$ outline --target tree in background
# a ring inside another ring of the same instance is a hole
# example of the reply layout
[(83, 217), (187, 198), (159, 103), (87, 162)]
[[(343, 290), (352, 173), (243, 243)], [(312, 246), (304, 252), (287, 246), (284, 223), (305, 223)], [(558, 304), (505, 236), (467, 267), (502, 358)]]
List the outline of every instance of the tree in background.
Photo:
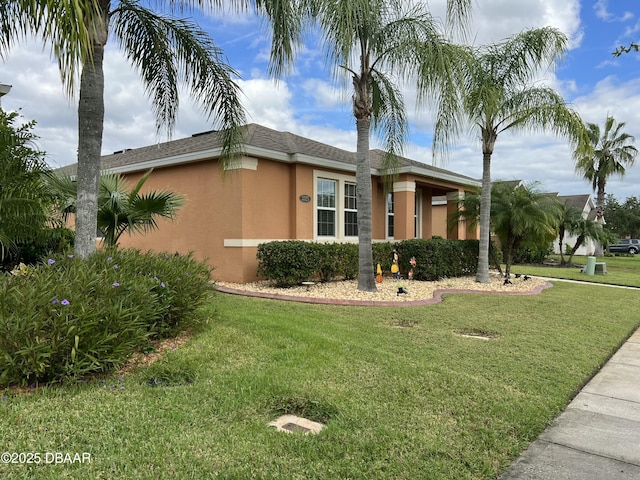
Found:
[(609, 233), (597, 222), (593, 220), (579, 216), (570, 226), (569, 233), (575, 236), (576, 240), (573, 246), (569, 252), (569, 257), (567, 262), (567, 266), (571, 267), (573, 257), (578, 249), (580, 248), (587, 239), (593, 239), (598, 244), (602, 244), (607, 243), (610, 238)]
[(503, 260), (505, 264), (505, 277), (509, 278), (514, 254), (519, 248), (530, 247), (536, 247), (540, 245), (548, 245), (556, 238), (560, 208), (560, 203), (556, 196), (541, 192), (537, 189), (535, 184), (518, 186), (514, 188), (505, 182), (495, 182), (491, 197), (491, 228), (500, 241), (503, 253)]
[[(120, 173), (105, 174), (101, 175), (98, 199), (97, 227), (103, 236), (103, 241), (106, 246), (115, 247), (122, 234), (126, 232), (132, 233), (137, 232), (144, 233), (157, 228), (157, 218), (174, 219), (178, 209), (184, 205), (184, 196), (165, 190), (139, 193), (154, 169), (150, 169), (142, 177), (133, 189), (128, 190), (125, 180)], [(71, 177), (49, 174), (46, 178), (52, 195), (57, 199), (59, 209), (65, 220), (77, 211), (77, 181)]]
[[(623, 177), (627, 168), (634, 165), (638, 150), (634, 145), (635, 137), (623, 131), (627, 123), (623, 122), (617, 123), (613, 116), (607, 116), (602, 131), (597, 123), (586, 123), (591, 150), (583, 153), (576, 152), (576, 172), (592, 184), (593, 190), (596, 194), (596, 222), (604, 224), (606, 184), (609, 178), (615, 175)], [(595, 254), (602, 255), (602, 248), (600, 244)]]
[(629, 42), (631, 43), (627, 46), (621, 46), (616, 49), (612, 54), (616, 57), (618, 57), (625, 53), (629, 53), (633, 51), (638, 52), (640, 49), (640, 44), (633, 42)]
[(7, 113), (0, 108), (0, 262), (4, 261), (11, 253), (16, 253), (19, 245), (36, 237), (47, 227), (49, 207), (51, 203), (41, 176), (48, 168), (44, 160), (44, 153), (36, 150), (34, 142), (37, 138), (32, 132), (35, 120), (17, 125), (20, 116), (17, 112)]
[(542, 28), (525, 31), (511, 37), (502, 43), (473, 49), (463, 82), (462, 100), (455, 113), (456, 123), (469, 123), (478, 131), (482, 144), (483, 163), (482, 192), (480, 211), (480, 242), (477, 281), (483, 283), (489, 282), (489, 232), (491, 215), (491, 158), (499, 135), (506, 131), (548, 131), (567, 137), (575, 147), (586, 144), (584, 126), (578, 114), (569, 108), (561, 96), (551, 88), (531, 83), (542, 68), (553, 66), (565, 51), (568, 40), (564, 34), (554, 28)]
[(610, 232), (616, 238), (640, 238), (640, 198), (634, 196), (628, 197), (622, 204), (611, 194), (607, 194), (605, 200), (606, 221), (605, 230)]
[[(598, 243), (603, 243), (607, 241), (609, 237), (608, 232), (602, 229), (601, 225), (592, 219), (584, 218), (581, 212), (567, 202), (560, 205), (558, 232), (558, 243), (561, 260), (560, 265), (571, 267), (573, 257), (577, 251), (587, 240), (591, 239)], [(569, 250), (569, 257), (565, 261), (564, 254), (565, 251), (564, 240), (566, 234), (574, 236), (576, 240)]]
[(561, 259), (560, 264), (561, 266), (565, 266), (567, 262), (564, 257), (565, 246), (564, 241), (566, 235), (571, 233), (573, 227), (582, 216), (581, 212), (575, 207), (568, 202), (563, 202), (560, 206), (558, 221), (559, 219), (558, 228), (558, 245)]

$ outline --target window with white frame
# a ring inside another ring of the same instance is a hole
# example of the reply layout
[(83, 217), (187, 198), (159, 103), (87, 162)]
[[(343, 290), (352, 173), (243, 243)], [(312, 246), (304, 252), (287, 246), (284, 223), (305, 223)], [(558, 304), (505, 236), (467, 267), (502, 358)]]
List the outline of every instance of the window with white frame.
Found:
[(350, 236), (357, 237), (358, 233), (357, 212), (357, 206), (356, 183), (349, 183), (345, 182), (344, 187), (344, 232), (345, 236)]
[(317, 230), (318, 236), (336, 237), (336, 199), (337, 181), (328, 179), (319, 178), (317, 182)]
[(387, 198), (387, 238), (394, 238), (394, 193), (388, 193)]
[(345, 175), (314, 171), (315, 185), (315, 212), (314, 216), (315, 228), (314, 234), (319, 239), (338, 239), (357, 238), (358, 233), (357, 216), (357, 190), (354, 176)]
[(421, 238), (422, 234), (422, 195), (420, 190), (417, 190), (415, 194), (414, 222), (414, 238)]

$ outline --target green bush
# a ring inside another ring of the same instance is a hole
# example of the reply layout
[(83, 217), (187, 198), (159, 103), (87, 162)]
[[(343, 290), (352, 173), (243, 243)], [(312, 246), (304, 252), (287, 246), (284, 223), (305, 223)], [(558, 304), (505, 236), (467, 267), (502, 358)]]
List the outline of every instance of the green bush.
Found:
[(257, 251), (258, 267), (258, 275), (273, 281), (280, 287), (289, 287), (300, 284), (301, 282), (313, 280), (319, 275), (318, 268), (321, 262), (319, 248), (314, 243), (302, 241), (274, 241), (260, 244)]
[[(358, 276), (358, 245), (345, 243), (314, 243), (299, 241), (278, 241), (262, 244), (258, 248), (258, 274), (282, 287), (288, 287), (312, 280), (328, 281), (338, 278), (350, 279)], [(405, 278), (410, 268), (409, 262), (412, 256), (416, 257), (417, 265), (414, 271), (414, 279), (430, 281), (448, 277), (472, 275), (477, 272), (478, 256), (478, 240), (446, 240), (439, 237), (427, 240), (408, 240), (397, 243), (393, 242), (374, 243), (372, 247), (374, 272), (379, 263), (384, 273), (390, 272), (393, 252), (396, 248), (400, 254), (400, 269)]]
[(47, 383), (109, 370), (118, 367), (137, 349), (148, 343), (149, 337), (159, 337), (177, 333), (193, 323), (195, 310), (202, 302), (209, 288), (209, 268), (190, 256), (180, 257), (137, 252), (133, 249), (109, 252), (98, 252), (85, 261), (68, 256), (53, 256), (43, 264), (23, 270), (16, 276), (5, 274), (0, 279), (0, 359), (0, 385), (15, 384)]
[(512, 264), (542, 264), (545, 258), (553, 252), (552, 242), (541, 245), (522, 247), (516, 250), (513, 255)]
[(133, 279), (146, 279), (150, 289), (157, 298), (159, 317), (151, 329), (154, 336), (165, 337), (173, 336), (191, 326), (196, 317), (194, 313), (203, 302), (210, 289), (210, 279), (211, 269), (203, 262), (196, 261), (192, 254), (184, 256), (165, 253), (157, 254), (150, 252), (145, 253), (132, 249), (116, 249), (95, 253), (90, 261), (94, 269), (111, 273), (115, 276), (125, 274)]
[(358, 269), (358, 245), (351, 243), (314, 243), (318, 257), (318, 264), (315, 268), (315, 273), (321, 282), (326, 282), (338, 279), (343, 280), (353, 279), (357, 277)]
[(474, 274), (477, 270), (479, 245), (477, 240), (447, 240), (438, 238), (424, 240), (418, 239), (401, 241), (397, 246), (400, 256), (400, 270), (405, 277), (410, 268), (409, 261), (414, 256), (416, 260), (416, 266), (414, 270), (414, 280), (433, 281), (445, 278), (465, 276)]
[(359, 248), (357, 243), (335, 243), (330, 245), (329, 250), (330, 254), (335, 260), (338, 266), (338, 276), (345, 280), (349, 280), (357, 278), (359, 266), (358, 256), (359, 254)]
[(372, 245), (373, 255), (373, 259), (374, 271), (379, 263), (384, 273), (388, 273), (391, 271), (392, 257), (393, 252), (397, 247), (398, 244), (394, 242), (377, 242)]
[(13, 270), (20, 263), (24, 263), (28, 265), (34, 265), (40, 261), (45, 257), (61, 253), (71, 248), (74, 244), (75, 234), (72, 230), (62, 227), (54, 228), (42, 228), (38, 234), (26, 240), (16, 242), (15, 249), (10, 251), (0, 266), (0, 270), (9, 271)]

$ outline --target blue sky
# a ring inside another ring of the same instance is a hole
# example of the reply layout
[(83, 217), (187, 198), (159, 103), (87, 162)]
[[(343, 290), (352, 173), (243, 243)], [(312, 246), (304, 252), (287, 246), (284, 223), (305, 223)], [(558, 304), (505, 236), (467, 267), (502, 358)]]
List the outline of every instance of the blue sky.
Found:
[[(571, 40), (571, 50), (555, 71), (541, 74), (540, 81), (558, 90), (580, 114), (585, 121), (602, 124), (608, 114), (627, 124), (626, 131), (636, 137), (640, 149), (640, 53), (631, 53), (615, 58), (610, 54), (618, 45), (640, 40), (640, 0), (475, 0), (470, 38), (477, 45), (497, 42), (524, 29), (549, 25), (561, 29)], [(211, 15), (199, 15), (195, 17), (225, 52), (230, 63), (239, 73), (249, 120), (269, 127), (302, 135), (350, 150), (355, 150), (355, 128), (349, 103), (349, 92), (336, 88), (318, 45), (310, 42), (302, 48), (293, 72), (276, 83), (267, 74), (269, 40), (259, 19), (253, 16), (223, 12)], [(14, 85), (11, 93), (2, 98), (2, 107), (8, 110), (20, 109), (25, 119), (36, 119), (40, 148), (48, 153), (48, 162), (55, 167), (75, 162), (77, 139), (76, 100), (64, 96), (56, 66), (38, 43), (26, 42), (15, 47), (0, 65), (0, 82)], [(539, 181), (543, 189), (567, 195), (591, 192), (590, 185), (575, 175), (567, 142), (547, 134), (516, 135), (507, 133), (498, 138), (492, 162), (493, 179), (522, 179), (527, 182)], [(168, 138), (155, 136), (154, 121), (136, 73), (126, 63), (112, 41), (105, 55), (105, 89), (106, 109), (103, 153), (157, 143)], [(410, 121), (411, 138), (405, 149), (405, 156), (428, 163), (432, 163), (431, 146), (432, 117), (430, 111), (416, 111), (411, 88), (405, 88), (405, 95)], [(446, 162), (439, 160), (437, 166), (477, 178), (481, 176), (481, 151), (478, 139), (471, 134), (460, 137)], [(211, 129), (211, 125), (184, 95), (174, 139)], [(606, 190), (620, 199), (640, 194), (640, 162), (638, 158), (639, 165), (628, 170), (625, 180), (611, 179)], [(428, 3), (434, 16), (442, 16), (445, 0), (433, 0)]]

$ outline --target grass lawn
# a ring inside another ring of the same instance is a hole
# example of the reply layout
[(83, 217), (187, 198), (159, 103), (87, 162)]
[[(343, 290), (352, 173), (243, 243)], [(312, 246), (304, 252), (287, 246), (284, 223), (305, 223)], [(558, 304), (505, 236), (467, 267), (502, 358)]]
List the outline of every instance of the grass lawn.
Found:
[[(0, 450), (10, 452), (39, 452), (44, 462), (46, 452), (91, 453), (91, 462), (55, 465), (0, 464), (0, 478), (76, 479), (170, 479), (211, 478), (234, 479), (494, 479), (543, 430), (636, 327), (640, 296), (637, 291), (559, 283), (537, 296), (448, 295), (442, 304), (424, 307), (335, 307), (246, 298), (219, 294), (207, 305), (208, 322), (191, 340), (152, 365), (124, 375), (20, 395), (0, 392)], [(287, 434), (269, 429), (266, 424), (284, 412), (300, 414), (328, 425), (319, 435)], [(460, 336), (456, 331), (492, 332), (496, 337), (488, 341)]]
[[(573, 260), (574, 265), (580, 265), (572, 267), (544, 266), (514, 265), (512, 268), (512, 273), (518, 273), (555, 278), (560, 278), (590, 282), (612, 284), (616, 285), (640, 287), (640, 255), (634, 256), (625, 256), (597, 257), (597, 262), (605, 262), (607, 271), (605, 275), (599, 274), (591, 276), (581, 273), (581, 267), (587, 264), (587, 256), (576, 256)], [(559, 254), (551, 257), (559, 259)]]

